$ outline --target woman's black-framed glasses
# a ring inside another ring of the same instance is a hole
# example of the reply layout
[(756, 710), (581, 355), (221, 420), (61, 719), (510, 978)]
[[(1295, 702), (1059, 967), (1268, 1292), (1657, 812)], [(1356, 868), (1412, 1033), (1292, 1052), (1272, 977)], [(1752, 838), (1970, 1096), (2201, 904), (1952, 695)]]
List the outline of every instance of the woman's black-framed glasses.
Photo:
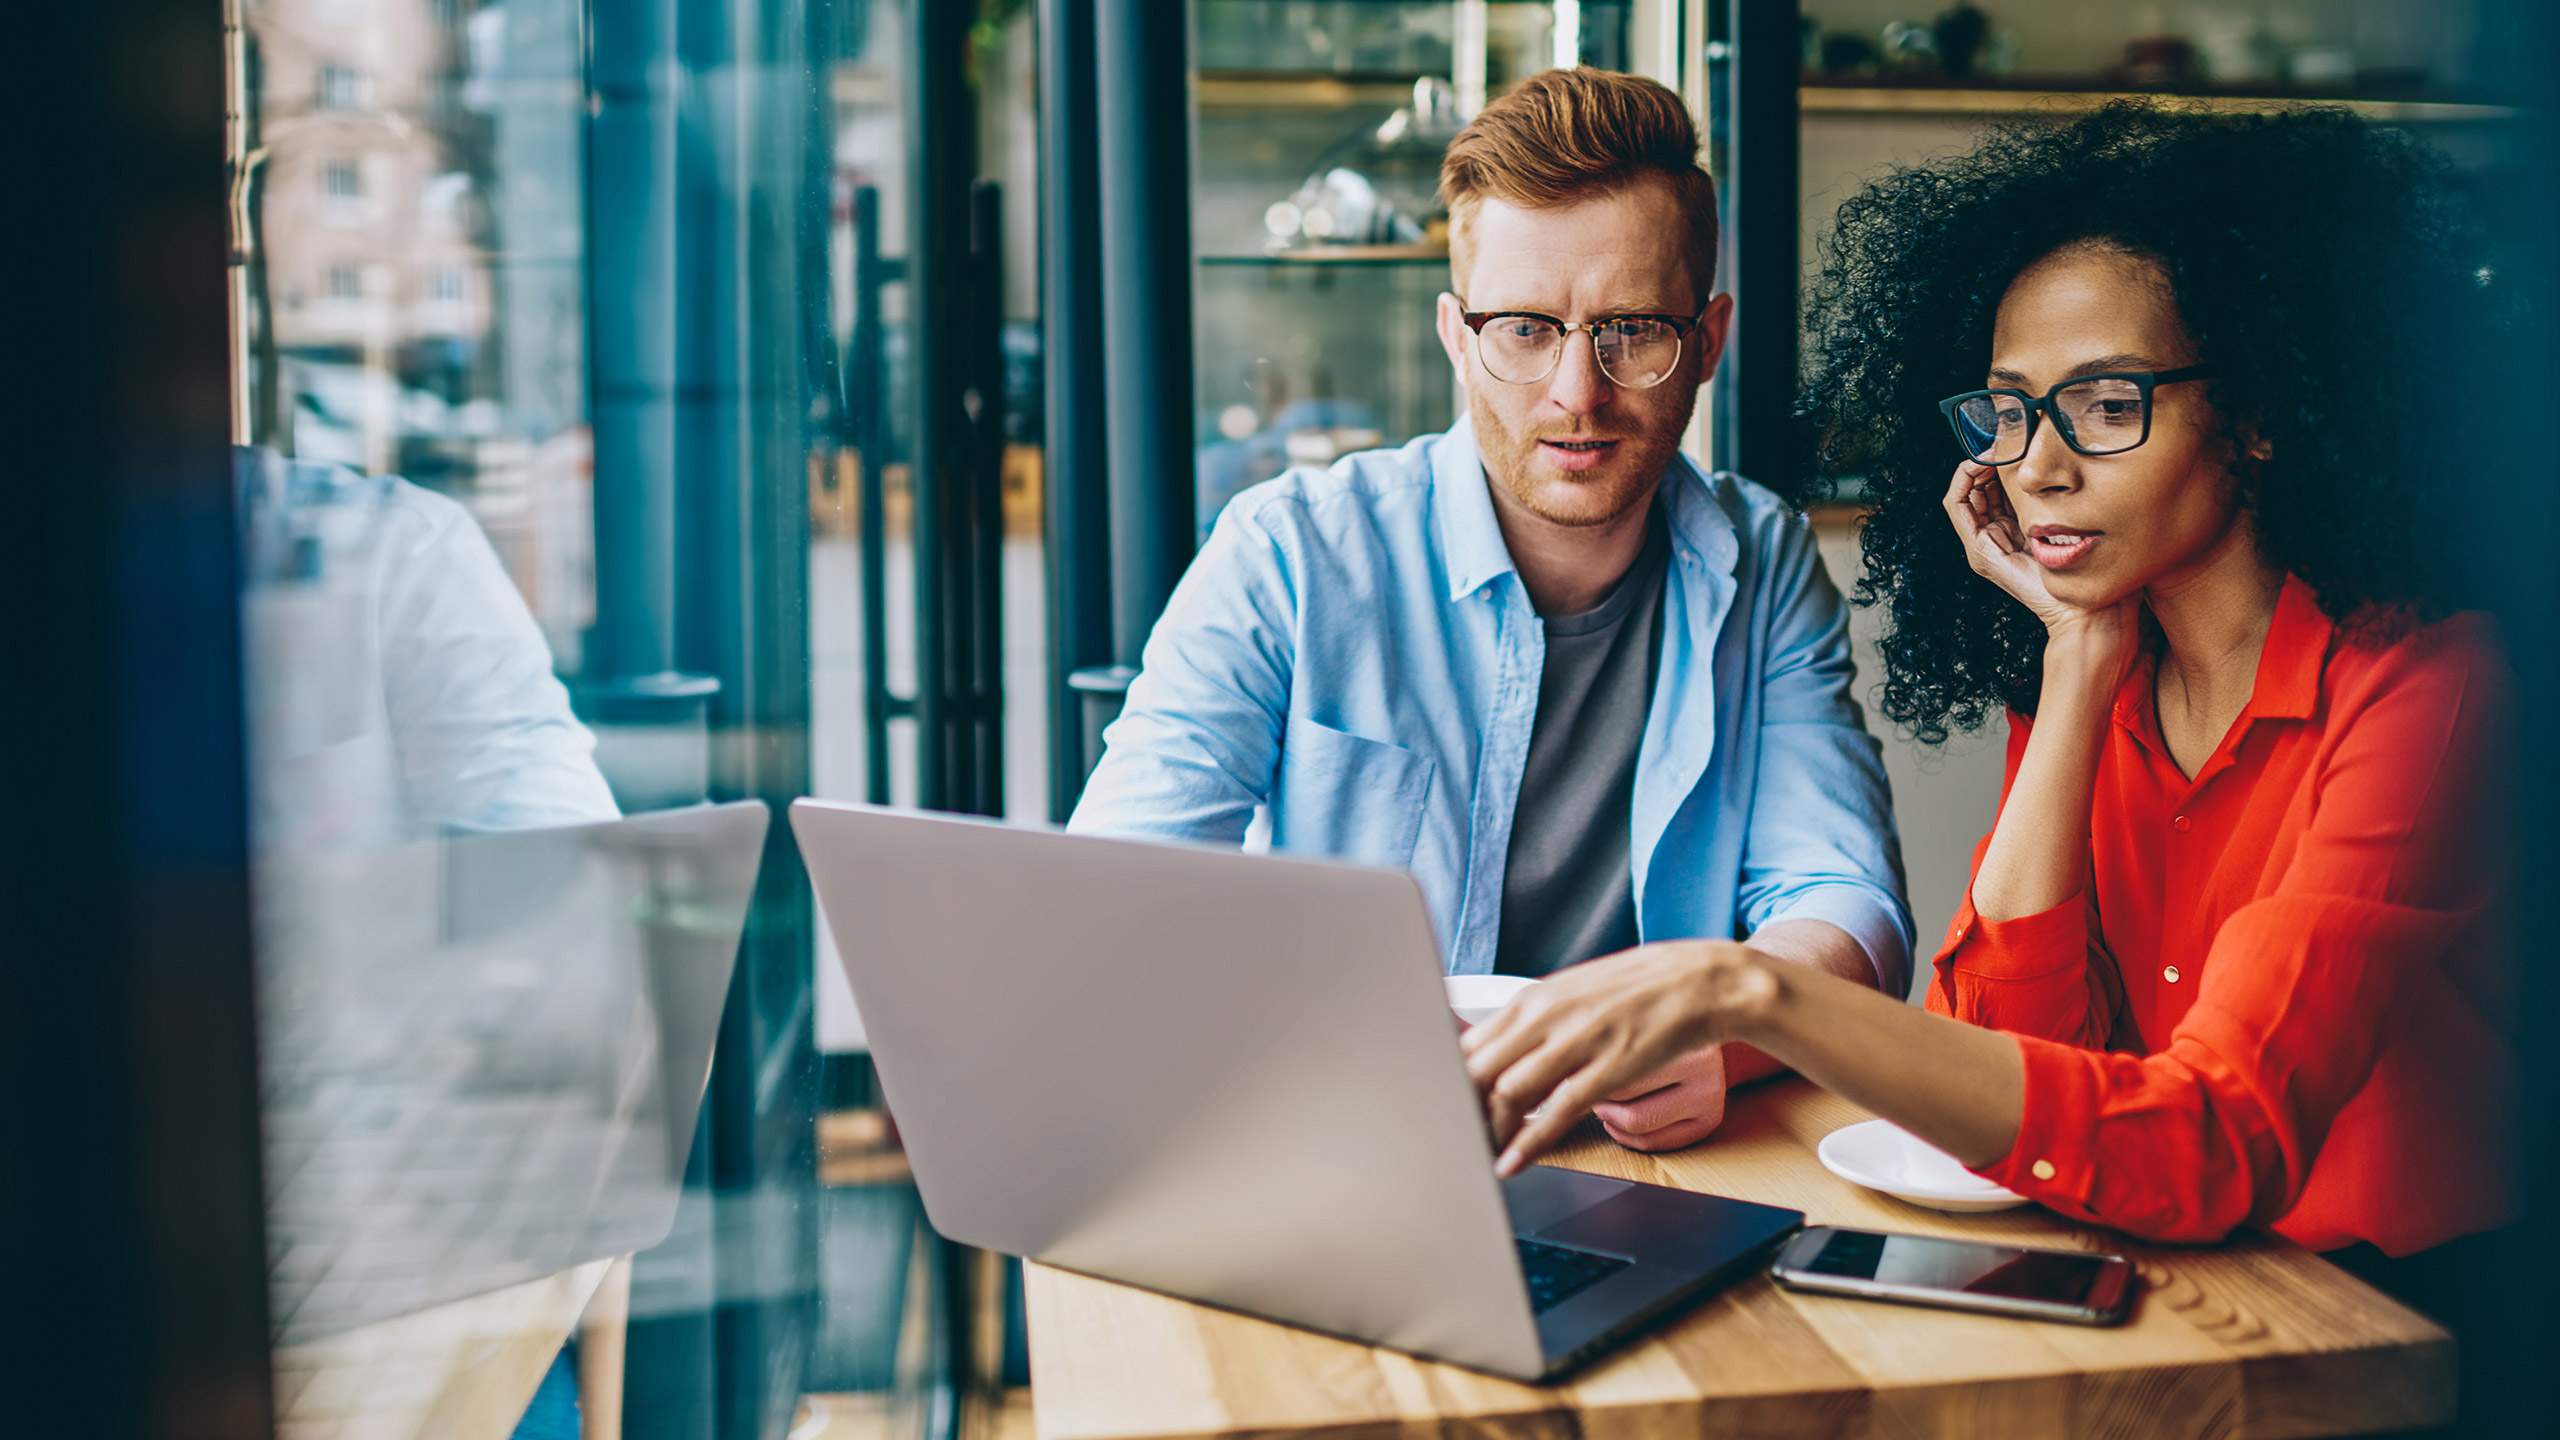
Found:
[(1704, 315), (1703, 308), (1698, 315), (1624, 314), (1575, 323), (1532, 312), (1462, 312), (1462, 320), (1478, 337), (1478, 353), (1488, 373), (1507, 383), (1532, 384), (1546, 379), (1557, 368), (1566, 338), (1577, 330), (1590, 333), (1601, 372), (1615, 386), (1632, 389), (1651, 388), (1669, 377), (1679, 360), (1685, 335)]
[(2084, 456), (2114, 455), (2135, 449), (2147, 440), (2152, 416), (2152, 395), (2156, 386), (2206, 377), (2212, 366), (2199, 364), (2158, 372), (2114, 372), (2080, 377), (2056, 386), (2041, 398), (2016, 389), (1987, 389), (1963, 393), (1938, 402), (1965, 453), (1978, 464), (2005, 465), (2024, 459), (2041, 415), (2050, 418), (2068, 446)]

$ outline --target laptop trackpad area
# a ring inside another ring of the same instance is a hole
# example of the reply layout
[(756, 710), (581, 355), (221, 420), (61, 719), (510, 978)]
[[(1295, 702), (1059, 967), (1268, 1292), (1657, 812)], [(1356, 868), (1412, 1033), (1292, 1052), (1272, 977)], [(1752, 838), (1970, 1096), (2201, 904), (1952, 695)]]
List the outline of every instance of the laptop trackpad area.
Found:
[(1514, 1234), (1523, 1236), (1536, 1234), (1559, 1222), (1638, 1187), (1633, 1182), (1548, 1166), (1532, 1166), (1501, 1182)]

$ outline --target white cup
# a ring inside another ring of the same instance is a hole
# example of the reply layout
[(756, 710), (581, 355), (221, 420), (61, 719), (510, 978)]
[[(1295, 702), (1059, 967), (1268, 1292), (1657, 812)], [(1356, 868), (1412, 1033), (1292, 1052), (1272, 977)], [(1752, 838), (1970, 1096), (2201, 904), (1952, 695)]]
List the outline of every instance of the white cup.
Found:
[(1482, 974), (1443, 977), (1450, 1006), (1460, 1021), (1469, 1026), (1481, 1023), (1498, 1013), (1523, 991), (1539, 983), (1534, 977)]

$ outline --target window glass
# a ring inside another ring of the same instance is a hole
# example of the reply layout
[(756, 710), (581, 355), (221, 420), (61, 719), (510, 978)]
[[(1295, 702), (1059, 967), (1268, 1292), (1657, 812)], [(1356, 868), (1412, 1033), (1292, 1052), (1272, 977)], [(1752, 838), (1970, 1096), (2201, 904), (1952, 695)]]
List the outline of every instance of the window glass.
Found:
[(239, 0), (233, 41), (235, 428), (278, 1400), (288, 1428), (389, 1429), (463, 1405), (476, 1414), (633, 1396), (626, 1435), (772, 1435), (791, 1413), (819, 1315), (810, 905), (778, 808), (808, 788), (807, 502), (820, 386), (807, 320), (827, 307), (817, 17), (802, 0), (684, 0), (589, 9), (575, 0)]

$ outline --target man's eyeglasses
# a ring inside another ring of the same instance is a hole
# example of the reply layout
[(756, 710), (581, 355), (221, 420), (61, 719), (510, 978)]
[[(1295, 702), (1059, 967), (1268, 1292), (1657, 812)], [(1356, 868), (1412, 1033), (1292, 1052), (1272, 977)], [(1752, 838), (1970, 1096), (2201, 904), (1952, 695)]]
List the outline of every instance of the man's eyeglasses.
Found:
[(1669, 377), (1679, 360), (1685, 335), (1704, 314), (1693, 317), (1646, 314), (1616, 315), (1573, 325), (1551, 316), (1529, 312), (1462, 312), (1463, 321), (1478, 337), (1478, 353), (1488, 373), (1507, 383), (1530, 384), (1545, 380), (1557, 367), (1567, 336), (1579, 330), (1591, 335), (1600, 370), (1613, 385), (1630, 389), (1651, 388)]
[(2083, 456), (2113, 455), (2136, 449), (2147, 440), (2156, 386), (2206, 377), (2212, 366), (2197, 364), (2159, 372), (2117, 372), (2081, 377), (2056, 386), (2041, 398), (2011, 388), (1970, 391), (1938, 402), (1965, 453), (1979, 464), (2007, 465), (2025, 458), (2041, 416), (2050, 418), (2068, 446)]

